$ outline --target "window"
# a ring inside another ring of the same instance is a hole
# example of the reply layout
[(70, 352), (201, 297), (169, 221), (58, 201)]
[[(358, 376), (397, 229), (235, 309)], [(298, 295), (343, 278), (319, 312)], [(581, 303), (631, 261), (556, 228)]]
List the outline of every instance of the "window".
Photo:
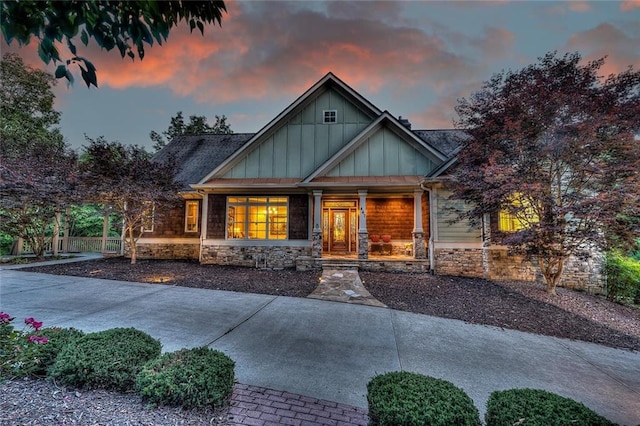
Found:
[(227, 239), (262, 239), (271, 240), (286, 239), (288, 230), (288, 197), (227, 197)]
[(510, 208), (501, 210), (499, 213), (499, 230), (505, 232), (513, 232), (528, 228), (534, 223), (539, 222), (539, 217), (529, 200), (520, 194), (516, 194), (512, 199)]
[(151, 202), (144, 202), (145, 210), (143, 211), (142, 226), (142, 232), (154, 232), (154, 223), (155, 205)]
[(323, 123), (328, 124), (337, 122), (337, 110), (324, 110), (323, 113)]
[(185, 232), (198, 232), (198, 225), (199, 205), (199, 201), (186, 201), (185, 210)]

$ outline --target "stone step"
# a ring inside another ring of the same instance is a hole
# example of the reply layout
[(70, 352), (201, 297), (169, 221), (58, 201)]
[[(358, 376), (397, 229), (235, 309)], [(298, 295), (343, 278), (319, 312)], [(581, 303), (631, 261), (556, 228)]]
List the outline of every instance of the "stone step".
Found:
[(341, 263), (337, 262), (323, 262), (322, 265), (322, 269), (325, 270), (358, 270), (359, 266), (357, 262), (350, 263), (344, 262)]

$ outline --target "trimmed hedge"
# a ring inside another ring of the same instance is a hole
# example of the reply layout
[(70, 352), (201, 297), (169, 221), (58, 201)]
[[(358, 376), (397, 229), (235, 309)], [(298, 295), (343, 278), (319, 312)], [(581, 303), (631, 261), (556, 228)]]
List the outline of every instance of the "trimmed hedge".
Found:
[(190, 349), (183, 349), (175, 352), (163, 354), (160, 358), (150, 361), (137, 376), (136, 388), (143, 397), (154, 403), (181, 406), (185, 408), (196, 408), (208, 406), (219, 407), (225, 403), (232, 392), (234, 380), (234, 362), (222, 352), (213, 350), (206, 347), (201, 347)]
[(485, 416), (486, 426), (510, 426), (516, 424), (523, 426), (561, 426), (570, 425), (593, 426), (609, 426), (615, 424), (591, 410), (581, 403), (544, 390), (530, 389), (513, 389), (502, 391), (496, 391), (491, 394), (487, 402), (487, 410)]
[(418, 426), (426, 425), (435, 426), (463, 425), (476, 426), (481, 425), (479, 413), (470, 397), (462, 390), (450, 382), (444, 380), (409, 372), (392, 372), (374, 377), (367, 385), (367, 398), (371, 425)]
[(47, 337), (48, 341), (46, 344), (37, 345), (34, 354), (38, 361), (29, 369), (28, 374), (38, 377), (45, 377), (49, 368), (53, 365), (58, 355), (65, 346), (71, 342), (85, 335), (85, 333), (80, 330), (73, 328), (50, 327), (39, 330), (37, 335)]
[(122, 391), (129, 391), (134, 389), (136, 375), (141, 371), (144, 364), (160, 355), (161, 351), (161, 343), (147, 334), (134, 328), (115, 328), (99, 332), (88, 334), (67, 344), (58, 355), (55, 362), (48, 372), (49, 377), (68, 385), (93, 389), (99, 388)]

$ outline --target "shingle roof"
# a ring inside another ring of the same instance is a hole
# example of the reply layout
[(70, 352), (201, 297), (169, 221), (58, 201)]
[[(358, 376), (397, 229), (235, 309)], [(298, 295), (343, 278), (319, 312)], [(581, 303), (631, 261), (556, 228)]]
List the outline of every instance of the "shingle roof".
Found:
[[(212, 134), (179, 136), (175, 138), (161, 150), (154, 155), (154, 160), (161, 162), (166, 161), (173, 156), (178, 164), (179, 171), (175, 179), (184, 182), (184, 190), (190, 190), (189, 184), (197, 184), (209, 173), (229, 157), (255, 135), (254, 133), (240, 133), (236, 134)], [(454, 155), (462, 139), (467, 137), (464, 131), (451, 129), (443, 130), (413, 130), (413, 133), (448, 157)]]
[(443, 130), (412, 130), (417, 136), (437, 149), (448, 157), (451, 157), (461, 145), (461, 141), (469, 137), (463, 130), (451, 129), (445, 129)]
[(175, 138), (161, 150), (154, 155), (153, 160), (160, 162), (166, 161), (173, 157), (178, 164), (179, 170), (176, 179), (185, 183), (184, 189), (191, 189), (188, 185), (197, 183), (216, 167), (247, 142), (255, 134), (251, 133), (240, 133), (236, 134), (212, 134), (179, 136)]

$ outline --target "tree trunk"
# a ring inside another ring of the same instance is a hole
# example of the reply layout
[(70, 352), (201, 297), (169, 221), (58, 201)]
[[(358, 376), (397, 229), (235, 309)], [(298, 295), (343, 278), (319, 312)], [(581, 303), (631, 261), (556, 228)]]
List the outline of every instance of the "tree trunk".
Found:
[(540, 269), (545, 281), (547, 293), (551, 295), (556, 295), (556, 286), (562, 274), (565, 260), (565, 258), (549, 258), (539, 260), (539, 265)]
[(136, 250), (136, 240), (134, 236), (134, 232), (133, 227), (129, 227), (129, 241), (131, 256), (131, 265), (136, 264), (137, 253)]

